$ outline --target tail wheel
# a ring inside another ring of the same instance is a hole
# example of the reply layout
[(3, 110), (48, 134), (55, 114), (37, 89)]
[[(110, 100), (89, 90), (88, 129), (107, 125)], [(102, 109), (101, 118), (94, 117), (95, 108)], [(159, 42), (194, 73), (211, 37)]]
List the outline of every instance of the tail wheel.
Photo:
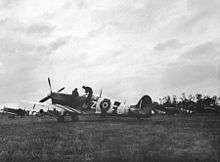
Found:
[(101, 112), (102, 114), (106, 114), (106, 112), (110, 109), (111, 103), (112, 102), (108, 99), (105, 99), (101, 101), (100, 106)]

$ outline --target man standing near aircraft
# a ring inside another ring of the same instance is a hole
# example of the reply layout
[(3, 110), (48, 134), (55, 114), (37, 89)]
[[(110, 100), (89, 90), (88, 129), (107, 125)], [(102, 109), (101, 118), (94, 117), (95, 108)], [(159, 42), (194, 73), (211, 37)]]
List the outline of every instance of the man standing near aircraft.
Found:
[(92, 98), (93, 92), (92, 88), (87, 86), (82, 86), (82, 88), (86, 91), (84, 92), (89, 95), (87, 97), (88, 101)]
[(78, 97), (79, 95), (77, 88), (75, 88), (73, 92), (72, 90), (72, 96), (74, 97)]
[(88, 95), (85, 101), (86, 108), (87, 107), (88, 107), (93, 94), (93, 91), (91, 87), (86, 86), (82, 86), (82, 88), (86, 91), (84, 92)]

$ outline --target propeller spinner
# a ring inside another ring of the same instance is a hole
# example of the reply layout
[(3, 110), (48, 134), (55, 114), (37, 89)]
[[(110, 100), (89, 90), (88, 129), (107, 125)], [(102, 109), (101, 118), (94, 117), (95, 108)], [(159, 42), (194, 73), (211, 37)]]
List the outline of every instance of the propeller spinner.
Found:
[[(50, 94), (40, 100), (39, 102), (41, 102), (41, 103), (46, 101), (51, 98), (52, 92), (53, 94), (52, 89), (51, 82), (49, 76), (48, 78), (48, 82), (50, 90)], [(58, 93), (64, 90), (66, 88), (64, 87), (62, 88), (57, 91)], [(34, 109), (36, 105), (34, 103), (33, 109)]]
[[(44, 102), (51, 98), (52, 92), (53, 94), (52, 89), (51, 82), (49, 76), (48, 78), (48, 82), (50, 90), (50, 94), (40, 100), (39, 102)], [(64, 90), (66, 88), (64, 87), (60, 89), (56, 92), (60, 92)]]

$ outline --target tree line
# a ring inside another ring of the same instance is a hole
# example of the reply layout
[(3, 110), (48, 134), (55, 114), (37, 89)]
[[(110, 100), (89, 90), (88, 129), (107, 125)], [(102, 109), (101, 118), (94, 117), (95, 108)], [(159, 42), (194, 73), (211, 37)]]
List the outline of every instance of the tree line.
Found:
[(185, 93), (182, 93), (182, 94), (178, 99), (176, 95), (169, 96), (169, 95), (165, 97), (159, 99), (159, 103), (154, 103), (164, 107), (175, 107), (182, 110), (186, 110), (199, 112), (218, 111), (219, 113), (220, 105), (218, 105), (218, 101), (220, 101), (220, 95), (219, 97), (215, 96), (211, 96), (199, 94), (191, 95), (193, 94), (188, 95), (188, 97), (187, 98)]

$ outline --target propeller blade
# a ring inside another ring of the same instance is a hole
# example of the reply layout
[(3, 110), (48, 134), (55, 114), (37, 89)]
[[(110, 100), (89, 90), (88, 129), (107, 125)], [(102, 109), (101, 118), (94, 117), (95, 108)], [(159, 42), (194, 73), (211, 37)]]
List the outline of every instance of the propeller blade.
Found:
[(44, 102), (51, 98), (51, 95), (49, 95), (45, 97), (38, 102)]
[(66, 88), (64, 87), (60, 89), (56, 92), (60, 92), (64, 90)]
[(102, 88), (100, 91), (99, 98), (101, 98), (102, 94)]
[(52, 93), (52, 89), (50, 79), (48, 76), (48, 81), (50, 89), (51, 94)]
[(32, 108), (34, 111), (34, 109), (36, 105), (35, 103)]

